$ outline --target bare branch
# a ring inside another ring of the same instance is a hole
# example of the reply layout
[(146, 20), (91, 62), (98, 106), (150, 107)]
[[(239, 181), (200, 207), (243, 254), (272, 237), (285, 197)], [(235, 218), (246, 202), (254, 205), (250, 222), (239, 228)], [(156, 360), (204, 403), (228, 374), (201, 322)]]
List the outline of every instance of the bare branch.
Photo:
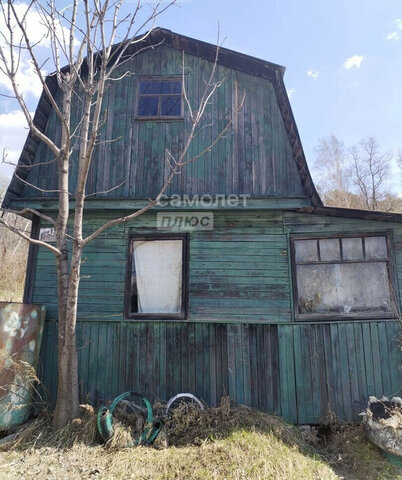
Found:
[(0, 225), (2, 225), (14, 233), (18, 235), (22, 238), (33, 244), (41, 246), (48, 249), (54, 253), (57, 256), (61, 254), (61, 252), (55, 247), (46, 242), (44, 242), (40, 240), (34, 239), (30, 237), (26, 234), (22, 232), (18, 229), (8, 224), (4, 219), (3, 217), (4, 211), (1, 217), (0, 215)]
[(91, 194), (86, 195), (85, 198), (87, 198), (98, 195), (102, 194), (106, 194), (111, 192), (119, 188), (125, 184), (126, 182), (126, 180), (119, 184), (107, 190), (95, 192)]
[(53, 189), (43, 189), (27, 181), (22, 178), (15, 172), (14, 171), (14, 176), (20, 181), (26, 185), (34, 189), (43, 193), (59, 193), (62, 191), (58, 189), (51, 190)]
[[(24, 20), (30, 7), (28, 8), (22, 20), (19, 17), (15, 9), (13, 2), (8, 2), (8, 4), (11, 8), (13, 13), (13, 17), (19, 27), (25, 42), (28, 53), (29, 52), (31, 60), (35, 68), (36, 73), (48, 98), (51, 103), (54, 110), (61, 120), (64, 121), (64, 118), (44, 78), (41, 71), (37, 58), (35, 54), (29, 38), (24, 24)], [(16, 89), (14, 89), (17, 97), (18, 97)], [(32, 0), (30, 6), (35, 2)], [(13, 80), (13, 88), (15, 83)], [(47, 146), (51, 147), (50, 145)]]
[(34, 162), (36, 163), (29, 162), (29, 164), (15, 163), (10, 162), (6, 161), (3, 163), (7, 163), (11, 165), (18, 166), (18, 168), (24, 169), (30, 169), (44, 165), (49, 165), (55, 163), (57, 160), (57, 158), (53, 158), (52, 160), (40, 162)]
[(41, 218), (54, 225), (56, 224), (56, 223), (55, 219), (42, 213), (35, 209), (31, 208), (25, 208), (21, 210), (17, 210), (7, 209), (0, 208), (0, 211), (4, 213), (9, 213), (17, 215), (22, 216), (26, 213), (31, 213)]
[[(217, 47), (217, 52), (210, 76), (207, 81), (196, 112), (193, 116), (192, 124), (183, 148), (178, 158), (175, 158), (169, 149), (165, 149), (167, 156), (165, 159), (171, 169), (167, 179), (153, 200), (150, 199), (148, 204), (137, 211), (125, 216), (111, 220), (100, 227), (81, 241), (84, 247), (86, 245), (106, 230), (112, 226), (130, 221), (145, 213), (157, 205), (177, 174), (181, 173), (181, 169), (185, 166), (197, 160), (208, 151), (212, 149), (226, 133), (232, 125), (233, 119), (229, 121), (217, 136), (213, 142), (189, 160), (185, 160), (187, 154), (192, 141), (203, 114), (212, 94), (222, 83), (222, 81), (217, 82), (213, 82), (213, 78), (215, 74), (218, 59), (219, 47)], [(239, 104), (234, 108), (233, 115), (237, 115), (244, 103), (245, 97), (245, 93)]]

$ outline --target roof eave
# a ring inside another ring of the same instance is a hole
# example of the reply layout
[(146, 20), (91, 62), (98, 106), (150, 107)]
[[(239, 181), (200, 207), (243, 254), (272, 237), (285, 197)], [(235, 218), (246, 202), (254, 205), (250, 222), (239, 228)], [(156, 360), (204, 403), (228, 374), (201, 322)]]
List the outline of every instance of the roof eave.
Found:
[(313, 207), (303, 207), (292, 210), (302, 213), (321, 215), (354, 219), (371, 220), (390, 222), (402, 223), (402, 213), (375, 211), (357, 209), (325, 206), (315, 206)]

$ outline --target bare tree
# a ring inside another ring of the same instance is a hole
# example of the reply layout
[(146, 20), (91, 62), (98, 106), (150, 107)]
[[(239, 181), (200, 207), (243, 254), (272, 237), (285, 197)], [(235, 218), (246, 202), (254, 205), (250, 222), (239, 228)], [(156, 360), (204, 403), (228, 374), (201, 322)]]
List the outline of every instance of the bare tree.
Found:
[[(142, 3), (138, 0), (128, 14), (119, 18), (120, 11), (124, 0), (74, 0), (68, 9), (58, 10), (53, 0), (44, 1), (32, 0), (27, 11), (21, 14), (13, 0), (1, 3), (1, 10), (8, 32), (2, 32), (7, 42), (8, 50), (0, 48), (1, 69), (10, 80), (15, 97), (26, 118), (30, 131), (51, 150), (57, 163), (58, 177), (58, 214), (55, 218), (30, 208), (14, 213), (37, 215), (55, 228), (57, 240), (55, 246), (40, 240), (30, 239), (28, 235), (18, 231), (4, 219), (0, 219), (0, 223), (29, 241), (52, 251), (56, 260), (58, 285), (58, 387), (54, 425), (60, 427), (78, 415), (79, 403), (76, 334), (78, 292), (83, 248), (108, 228), (134, 219), (157, 205), (174, 178), (188, 164), (195, 161), (214, 146), (230, 127), (231, 120), (206, 148), (190, 158), (188, 154), (192, 140), (200, 129), (204, 112), (212, 96), (221, 83), (215, 79), (219, 46), (217, 47), (215, 63), (205, 81), (205, 88), (197, 105), (192, 105), (186, 93), (184, 79), (184, 56), (183, 61), (183, 94), (191, 124), (180, 152), (174, 155), (171, 150), (166, 150), (165, 157), (169, 171), (166, 181), (156, 196), (144, 207), (128, 215), (111, 220), (87, 235), (83, 236), (83, 218), (88, 174), (93, 158), (94, 149), (99, 139), (99, 131), (104, 123), (101, 113), (103, 98), (108, 82), (119, 80), (114, 75), (117, 67), (130, 58), (129, 47), (136, 43), (142, 46), (150, 31), (139, 37), (139, 33), (154, 22), (155, 18), (172, 5), (174, 1), (166, 3), (159, 0), (145, 16)], [(61, 139), (58, 144), (36, 126), (26, 104), (17, 79), (22, 51), (28, 52), (45, 94), (58, 118), (61, 127)], [(35, 52), (36, 45), (29, 38), (26, 21), (29, 10), (34, 8), (39, 13), (45, 26), (50, 42), (58, 88), (62, 94), (59, 102), (51, 92), (42, 71), (42, 66)], [(71, 216), (72, 228), (68, 231), (71, 196), (69, 181), (70, 159), (74, 142), (78, 142), (79, 148), (77, 187), (74, 193), (74, 208)], [(82, 111), (78, 127), (72, 128), (72, 101), (74, 96), (79, 96), (82, 104)], [(116, 38), (120, 40), (118, 46), (114, 45)], [(71, 254), (68, 253), (68, 242), (71, 246)]]
[(391, 153), (382, 153), (379, 148), (378, 144), (373, 137), (368, 137), (360, 142), (359, 146), (351, 148), (351, 161), (353, 172), (352, 180), (358, 189), (364, 200), (365, 206), (367, 210), (377, 210), (379, 202), (383, 197), (384, 193), (384, 184), (390, 172)]
[(317, 157), (315, 164), (316, 169), (319, 175), (319, 186), (321, 190), (337, 192), (336, 196), (339, 202), (345, 207), (350, 207), (350, 199), (348, 194), (350, 190), (350, 168), (347, 157), (347, 151), (343, 142), (333, 135), (331, 135), (327, 138), (321, 139), (316, 149)]
[(361, 140), (359, 144), (350, 148), (346, 147), (344, 143), (333, 135), (320, 141), (317, 150), (317, 157), (315, 166), (318, 172), (320, 181), (319, 187), (325, 204), (331, 206), (372, 210), (395, 211), (401, 211), (401, 203), (399, 198), (391, 193), (388, 186), (392, 156), (390, 152), (382, 152), (374, 137), (369, 137)]
[(398, 167), (402, 170), (402, 150), (399, 150), (397, 154), (397, 163)]

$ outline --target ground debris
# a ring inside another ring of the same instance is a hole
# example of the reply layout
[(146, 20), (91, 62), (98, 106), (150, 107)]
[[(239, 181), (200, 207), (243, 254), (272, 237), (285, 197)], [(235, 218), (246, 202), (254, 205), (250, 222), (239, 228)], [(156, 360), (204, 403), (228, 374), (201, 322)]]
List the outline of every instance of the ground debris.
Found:
[(217, 439), (225, 437), (235, 430), (240, 428), (265, 432), (273, 432), (276, 436), (289, 445), (302, 445), (302, 437), (296, 428), (288, 424), (278, 417), (270, 415), (243, 405), (238, 406), (231, 403), (229, 397), (223, 397), (218, 407), (201, 410), (193, 403), (182, 403), (174, 409), (167, 419), (163, 429), (167, 437), (170, 446), (200, 445), (206, 441)]
[[(38, 478), (45, 480), (92, 480), (97, 478), (107, 480), (165, 480), (169, 479), (208, 480), (263, 480), (271, 478), (277, 480), (297, 480), (301, 479), (320, 480), (402, 480), (402, 472), (383, 459), (379, 450), (367, 441), (362, 427), (335, 424), (325, 430), (330, 434), (323, 435), (316, 427), (303, 432), (279, 418), (247, 407), (234, 405), (225, 396), (218, 407), (202, 410), (190, 403), (183, 403), (171, 411), (153, 448), (142, 446), (131, 448), (121, 448), (117, 441), (115, 445), (103, 445), (98, 437), (94, 409), (88, 405), (82, 405), (82, 417), (59, 431), (51, 429), (51, 417), (47, 414), (40, 416), (21, 435), (19, 439), (0, 451), (1, 472), (0, 477), (15, 480)], [(141, 428), (137, 424), (140, 413), (126, 417), (124, 412), (115, 423), (131, 436)], [(166, 411), (164, 403), (154, 404), (154, 414), (159, 415)], [(121, 444), (127, 441), (121, 436)]]

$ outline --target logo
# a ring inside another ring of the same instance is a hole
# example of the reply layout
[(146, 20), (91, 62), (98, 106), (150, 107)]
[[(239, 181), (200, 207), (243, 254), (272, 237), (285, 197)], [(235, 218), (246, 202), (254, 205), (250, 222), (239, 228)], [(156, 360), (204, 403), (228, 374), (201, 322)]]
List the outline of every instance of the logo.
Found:
[(157, 212), (157, 230), (180, 231), (211, 230), (213, 229), (213, 212), (185, 212), (175, 213)]

